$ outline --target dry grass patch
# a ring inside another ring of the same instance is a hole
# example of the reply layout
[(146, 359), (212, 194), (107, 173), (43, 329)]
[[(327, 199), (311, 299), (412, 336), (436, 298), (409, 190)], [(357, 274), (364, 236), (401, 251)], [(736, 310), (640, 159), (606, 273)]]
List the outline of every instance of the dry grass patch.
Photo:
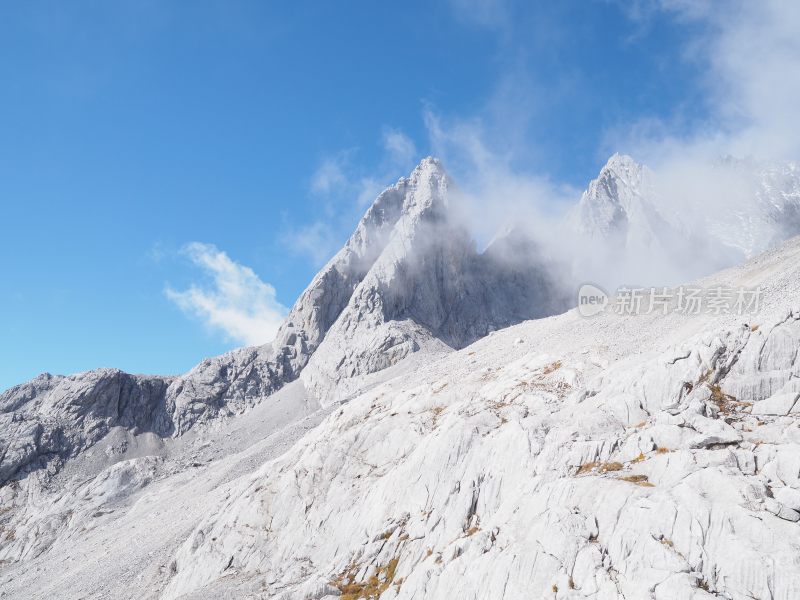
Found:
[(624, 465), (622, 463), (613, 461), (609, 462), (596, 462), (596, 461), (581, 465), (578, 469), (577, 475), (582, 475), (594, 472), (604, 473), (609, 472), (613, 472), (622, 470)]
[(645, 475), (636, 474), (638, 475), (627, 475), (618, 477), (619, 480), (629, 482), (644, 487), (655, 487), (652, 483), (648, 481), (648, 477)]
[(433, 390), (433, 394), (437, 394), (444, 390), (448, 386), (448, 382), (444, 382), (438, 387), (434, 389)]
[(543, 375), (548, 375), (561, 368), (563, 363), (559, 360), (558, 360), (545, 366), (542, 371)]
[(512, 401), (490, 401), (489, 406), (493, 410), (497, 411), (501, 409), (512, 405)]
[(751, 406), (753, 405), (751, 403), (738, 401), (735, 397), (724, 393), (718, 384), (707, 384), (710, 394), (709, 401), (713, 403), (718, 409), (720, 413), (727, 416), (736, 413), (738, 409)]
[(437, 426), (440, 417), (445, 410), (445, 406), (435, 406), (429, 411), (432, 413), (433, 417), (432, 421), (433, 427)]
[(7, 542), (12, 542), (16, 540), (16, 533), (14, 529), (0, 526), (0, 539), (4, 539)]
[(385, 565), (377, 566), (374, 574), (365, 581), (359, 582), (354, 581), (357, 573), (362, 568), (357, 565), (353, 565), (330, 583), (340, 591), (341, 600), (377, 600), (393, 583), (399, 558), (393, 558)]

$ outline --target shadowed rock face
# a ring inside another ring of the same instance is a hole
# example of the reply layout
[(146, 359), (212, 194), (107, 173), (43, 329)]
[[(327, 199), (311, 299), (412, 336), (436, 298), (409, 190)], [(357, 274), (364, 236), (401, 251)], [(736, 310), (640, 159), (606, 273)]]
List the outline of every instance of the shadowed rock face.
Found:
[(16, 387), (0, 395), (0, 426), (3, 444), (0, 465), (0, 481), (5, 481), (23, 468), (36, 468), (44, 465), (52, 458), (64, 459), (79, 452), (107, 434), (111, 427), (122, 426), (136, 433), (148, 431), (167, 436), (172, 432), (172, 424), (164, 409), (164, 397), (170, 380), (164, 378), (135, 376), (111, 369), (101, 369), (76, 376), (66, 377), (44, 374), (25, 384)]
[(419, 351), (444, 352), (464, 346), (492, 331), (527, 319), (554, 314), (567, 305), (546, 271), (532, 242), (515, 232), (480, 254), (469, 234), (456, 220), (448, 200), (449, 179), (437, 160), (428, 157), (412, 173), (381, 193), (365, 214), (347, 243), (323, 268), (297, 300), (272, 343), (260, 347), (244, 348), (204, 361), (180, 377), (138, 376), (106, 368), (68, 377), (44, 375), (0, 394), (0, 483), (54, 461), (69, 459), (98, 441), (113, 427), (123, 427), (134, 433), (151, 432), (163, 437), (181, 435), (196, 425), (223, 415), (240, 414), (310, 368), (303, 382), (323, 403), (346, 399), (359, 390), (363, 377), (386, 368)]
[(345, 306), (301, 375), (304, 383), (324, 405), (351, 397), (361, 386), (361, 378), (391, 366), (410, 354), (421, 350), (438, 352), (461, 348), (493, 331), (524, 320), (550, 315), (566, 309), (567, 301), (541, 261), (541, 254), (532, 241), (516, 230), (495, 242), (483, 253), (478, 252), (468, 231), (460, 224), (448, 199), (449, 180), (436, 160), (427, 159), (400, 185), (405, 191), (402, 210), (392, 228), (383, 235), (385, 244), (368, 271), (355, 288)]

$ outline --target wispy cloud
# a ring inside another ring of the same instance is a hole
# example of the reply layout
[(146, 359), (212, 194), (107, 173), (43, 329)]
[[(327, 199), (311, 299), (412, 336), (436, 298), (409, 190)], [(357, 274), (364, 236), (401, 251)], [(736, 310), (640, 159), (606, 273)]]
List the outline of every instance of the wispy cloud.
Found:
[(382, 190), (403, 175), (409, 173), (420, 156), (416, 144), (406, 133), (397, 128), (385, 127), (381, 134), (381, 153), (376, 167), (368, 171), (354, 159), (359, 154), (356, 148), (343, 149), (321, 161), (310, 180), (310, 191), (325, 217), (305, 224), (289, 226), (281, 237), (282, 242), (289, 252), (307, 257), (315, 267), (321, 266), (332, 256), (347, 237), (354, 223)]
[(546, 175), (518, 168), (514, 164), (516, 153), (505, 151), (496, 145), (497, 141), (488, 131), (482, 116), (465, 119), (445, 118), (428, 106), (424, 115), (430, 144), (434, 154), (442, 159), (447, 169), (459, 185), (451, 191), (454, 200), (451, 204), (480, 242), (484, 242), (512, 226), (528, 229), (540, 239), (550, 238), (565, 207), (571, 204), (579, 195), (579, 191), (568, 185), (555, 182)]
[[(644, 114), (635, 122), (623, 122), (598, 143), (598, 152), (609, 156), (615, 151), (629, 154), (658, 173), (659, 202), (671, 211), (691, 216), (698, 222), (715, 221), (737, 203), (754, 201), (752, 189), (734, 182), (729, 172), (714, 167), (724, 155), (762, 159), (797, 159), (800, 155), (800, 109), (796, 100), (800, 95), (800, 4), (793, 0), (727, 0), (717, 3), (701, 0), (640, 0), (631, 3), (619, 2), (633, 23), (672, 20), (685, 27), (690, 40), (682, 56), (700, 73), (702, 106), (676, 105), (671, 116)], [(557, 234), (564, 209), (576, 201), (580, 193), (554, 181), (536, 166), (542, 140), (533, 135), (552, 105), (541, 101), (543, 88), (534, 79), (515, 76), (531, 72), (531, 64), (511, 65), (499, 77), (487, 104), (467, 116), (442, 113), (429, 106), (424, 113), (432, 152), (441, 158), (461, 188), (459, 202), (474, 230), (486, 236), (505, 222), (530, 229), (558, 257), (578, 252), (598, 253), (596, 248), (563, 248), (563, 239)], [(646, 277), (686, 280), (720, 267), (719, 262), (733, 259), (700, 252), (697, 259), (675, 265), (656, 256), (636, 257), (627, 268), (615, 263), (613, 268), (631, 281), (642, 281)], [(512, 31), (496, 31), (508, 46), (524, 25), (511, 24)], [(473, 8), (479, 17), (481, 2), (453, 2), (456, 9)]]
[(506, 0), (450, 0), (450, 4), (456, 17), (462, 21), (490, 29), (499, 29), (509, 27), (511, 18), (509, 4)]
[(765, 158), (797, 158), (800, 153), (800, 111), (796, 98), (800, 97), (800, 41), (796, 33), (800, 28), (800, 4), (792, 0), (765, 0), (761, 2), (730, 0), (716, 4), (705, 1), (691, 2), (687, 0), (638, 0), (627, 13), (636, 22), (658, 18), (672, 18), (695, 25), (692, 53), (685, 59), (694, 61), (703, 70), (704, 99), (709, 117), (681, 135), (675, 135), (674, 123), (649, 117), (609, 133), (610, 144), (625, 148), (651, 163), (674, 161), (682, 156), (714, 158), (727, 154)]
[(187, 290), (178, 291), (168, 286), (165, 290), (166, 296), (188, 315), (199, 320), (211, 329), (223, 333), (228, 340), (251, 345), (263, 344), (272, 340), (287, 311), (276, 299), (275, 289), (260, 279), (253, 270), (230, 259), (226, 253), (209, 244), (194, 242), (183, 247), (182, 253), (209, 278), (209, 285), (192, 284)]
[(338, 249), (342, 242), (335, 229), (329, 222), (315, 221), (291, 230), (282, 236), (282, 242), (292, 253), (305, 255), (312, 261), (313, 265), (318, 267), (326, 263)]
[(325, 194), (329, 193), (336, 188), (347, 184), (347, 180), (344, 173), (341, 157), (326, 158), (313, 175), (311, 181), (311, 190), (318, 194)]
[(392, 167), (400, 167), (407, 166), (414, 161), (418, 154), (416, 146), (411, 138), (401, 131), (396, 129), (385, 129), (383, 136), (383, 144), (386, 155), (386, 159)]
[[(718, 3), (707, 0), (618, 0), (633, 25), (657, 20), (678, 22), (690, 38), (681, 54), (700, 78), (699, 104), (676, 104), (671, 115), (656, 107), (658, 114), (638, 113), (639, 119), (619, 121), (593, 144), (599, 157), (622, 151), (661, 174), (662, 202), (693, 210), (700, 218), (726, 210), (735, 195), (712, 164), (724, 155), (776, 159), (800, 157), (800, 112), (796, 100), (800, 95), (800, 4), (793, 0), (724, 0)], [(566, 13), (541, 9), (535, 19), (508, 17), (516, 8), (501, 0), (450, 0), (456, 17), (493, 32), (502, 50), (495, 85), (483, 104), (470, 114), (443, 113), (427, 104), (423, 116), (428, 131), (427, 149), (441, 159), (460, 187), (457, 203), (479, 238), (485, 239), (506, 223), (529, 223), (544, 237), (551, 236), (566, 207), (576, 201), (581, 192), (549, 176), (547, 171), (572, 158), (568, 155), (553, 157), (546, 124), (548, 115), (562, 97), (570, 99), (587, 83), (580, 72), (563, 71), (554, 83), (542, 74), (523, 48), (534, 31), (554, 47), (573, 42), (558, 26)], [(322, 162), (315, 181), (336, 182), (314, 188), (335, 196), (335, 217), (296, 229), (295, 246), (314, 258), (320, 261), (322, 255), (332, 252), (325, 241), (345, 238), (343, 232), (351, 230), (354, 217), (389, 182), (408, 171), (419, 154), (415, 142), (402, 132), (387, 128), (382, 132), (383, 156), (371, 173), (360, 171), (353, 161)], [(651, 29), (645, 26), (639, 35), (647, 35)]]

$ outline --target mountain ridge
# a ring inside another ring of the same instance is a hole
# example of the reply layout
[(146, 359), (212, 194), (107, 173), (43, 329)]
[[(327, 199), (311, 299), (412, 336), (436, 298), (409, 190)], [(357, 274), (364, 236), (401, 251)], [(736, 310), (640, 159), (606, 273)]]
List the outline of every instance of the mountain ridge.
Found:
[[(446, 193), (449, 180), (439, 161), (431, 157), (422, 160), (409, 177), (404, 177), (377, 196), (342, 249), (321, 269), (292, 307), (272, 342), (261, 346), (241, 348), (201, 362), (184, 375), (172, 377), (132, 375), (108, 368), (51, 380), (38, 378), (0, 393), (0, 448), (0, 483), (21, 472), (63, 462), (86, 450), (116, 427), (126, 427), (134, 435), (148, 430), (163, 436), (181, 436), (197, 425), (245, 412), (306, 372), (303, 381), (316, 401), (326, 405), (349, 398), (370, 382), (366, 378), (421, 350), (439, 355), (516, 321), (554, 313), (566, 305), (542, 264), (535, 260), (511, 267), (492, 264), (493, 252), (478, 254), (467, 230), (451, 217)], [(481, 297), (468, 297), (472, 286), (482, 292)], [(336, 339), (327, 340), (332, 328)], [(135, 406), (136, 419), (129, 417)]]

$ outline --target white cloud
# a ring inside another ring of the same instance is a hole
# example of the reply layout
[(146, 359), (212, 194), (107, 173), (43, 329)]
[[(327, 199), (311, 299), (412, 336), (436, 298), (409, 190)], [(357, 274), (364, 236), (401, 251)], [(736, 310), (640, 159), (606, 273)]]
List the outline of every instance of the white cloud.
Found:
[[(660, 201), (683, 214), (693, 214), (697, 222), (710, 221), (736, 203), (752, 201), (751, 189), (731, 180), (731, 176), (713, 166), (724, 155), (762, 159), (800, 159), (800, 35), (800, 4), (794, 0), (731, 0), (713, 4), (705, 0), (641, 0), (628, 5), (631, 20), (672, 19), (685, 26), (692, 37), (683, 54), (701, 73), (703, 100), (701, 106), (677, 106), (673, 117), (660, 119), (648, 116), (608, 134), (605, 144), (606, 156), (619, 150), (650, 166), (658, 175)], [(464, 117), (438, 114), (429, 107), (424, 116), (433, 152), (440, 157), (461, 188), (455, 192), (466, 219), (481, 238), (508, 223), (531, 228), (538, 239), (558, 257), (572, 252), (555, 233), (565, 207), (578, 199), (579, 191), (568, 189), (535, 170), (536, 140), (527, 125), (538, 112), (536, 85), (524, 86), (525, 79), (501, 75), (488, 104), (475, 114)], [(678, 265), (679, 273), (668, 274), (666, 261), (652, 260), (645, 266), (649, 276), (685, 280), (696, 277), (698, 268), (706, 273), (719, 267), (717, 256), (703, 255), (692, 264)]]
[(299, 226), (289, 224), (281, 238), (288, 251), (308, 257), (314, 266), (319, 267), (332, 257), (352, 230), (355, 222), (383, 189), (390, 185), (401, 176), (409, 173), (419, 158), (417, 148), (413, 140), (401, 130), (384, 126), (380, 139), (382, 150), (377, 167), (370, 172), (359, 166), (355, 160), (358, 150), (354, 148), (344, 149), (322, 160), (312, 177), (310, 189), (316, 195), (320, 210), (326, 216), (325, 220), (318, 219)]
[(313, 192), (320, 194), (326, 194), (339, 187), (346, 186), (348, 182), (343, 170), (342, 162), (340, 157), (325, 159), (313, 175), (311, 181), (311, 188)]
[(453, 207), (480, 242), (486, 242), (501, 231), (513, 226), (527, 229), (541, 240), (551, 237), (561, 216), (561, 209), (574, 202), (580, 192), (569, 186), (556, 183), (545, 175), (515, 168), (513, 163), (516, 153), (499, 149), (495, 140), (486, 130), (494, 128), (494, 124), (487, 128), (480, 117), (465, 119), (445, 119), (429, 108), (425, 112), (425, 121), (434, 154), (440, 158), (459, 186), (452, 188)]
[(414, 161), (417, 155), (417, 150), (413, 141), (405, 134), (401, 131), (396, 129), (389, 129), (384, 132), (383, 139), (384, 149), (387, 155), (387, 159), (390, 164), (403, 167)]
[(177, 291), (168, 286), (165, 291), (166, 296), (178, 306), (184, 313), (200, 320), (211, 329), (222, 332), (229, 340), (251, 345), (263, 344), (272, 340), (287, 311), (276, 299), (275, 289), (260, 279), (252, 269), (232, 261), (225, 252), (218, 250), (214, 245), (194, 242), (183, 247), (182, 252), (211, 279), (210, 286), (204, 287), (194, 284), (184, 291)]
[[(727, 209), (734, 200), (740, 201), (745, 189), (734, 189), (711, 164), (724, 155), (779, 159), (800, 157), (800, 35), (800, 4), (795, 0), (725, 0), (719, 3), (708, 0), (619, 0), (632, 22), (644, 24), (639, 35), (648, 35), (650, 20), (671, 19), (681, 24), (692, 39), (684, 46), (682, 56), (701, 72), (703, 98), (699, 106), (678, 105), (669, 119), (645, 115), (636, 122), (621, 123), (617, 131), (608, 132), (598, 152), (631, 154), (637, 161), (646, 163), (660, 174), (662, 201), (695, 212), (698, 219)], [(535, 134), (560, 95), (572, 93), (582, 84), (565, 71), (556, 84), (538, 79), (535, 66), (520, 58), (499, 69), (495, 88), (477, 113), (470, 115), (443, 115), (428, 107), (424, 114), (431, 151), (440, 158), (459, 186), (453, 190), (454, 202), (481, 241), (508, 224), (530, 227), (555, 254), (567, 252), (558, 247), (564, 242), (556, 234), (565, 208), (576, 201), (581, 192), (555, 181), (535, 167), (550, 160), (548, 144)], [(352, 230), (353, 221), (383, 187), (410, 170), (418, 156), (415, 143), (401, 131), (387, 127), (382, 134), (383, 154), (372, 173), (360, 172), (352, 161), (323, 161), (324, 180), (337, 183), (316, 187), (336, 193), (336, 209), (326, 223), (316, 222), (297, 231), (302, 237), (297, 246), (320, 262), (336, 249), (328, 243)], [(517, 40), (532, 23), (509, 20), (509, 5), (501, 0), (450, 0), (457, 16), (493, 30), (508, 54), (516, 57)]]
[(465, 22), (473, 24), (490, 29), (501, 29), (509, 26), (511, 17), (508, 2), (505, 0), (450, 0), (450, 4), (457, 18)]
[(711, 159), (728, 154), (741, 157), (752, 156), (762, 159), (796, 159), (800, 154), (800, 65), (800, 4), (794, 0), (731, 0), (717, 4), (684, 0), (652, 0), (637, 3), (638, 9), (629, 16), (639, 20), (661, 15), (698, 25), (687, 60), (695, 61), (704, 71), (705, 109), (709, 116), (684, 135), (674, 135), (673, 123), (648, 119), (627, 129), (633, 133), (610, 133), (611, 142), (656, 166), (659, 161), (673, 162), (682, 156)]
[(306, 255), (315, 267), (320, 267), (328, 261), (338, 250), (341, 240), (334, 226), (329, 222), (315, 221), (311, 223), (289, 231), (282, 235), (281, 239), (283, 244), (293, 253)]
[[(364, 177), (359, 181), (356, 202), (359, 210), (363, 210), (372, 204), (381, 191), (388, 185), (386, 181), (382, 182), (373, 177)], [(398, 177), (403, 174), (408, 174), (403, 171), (398, 171)]]

